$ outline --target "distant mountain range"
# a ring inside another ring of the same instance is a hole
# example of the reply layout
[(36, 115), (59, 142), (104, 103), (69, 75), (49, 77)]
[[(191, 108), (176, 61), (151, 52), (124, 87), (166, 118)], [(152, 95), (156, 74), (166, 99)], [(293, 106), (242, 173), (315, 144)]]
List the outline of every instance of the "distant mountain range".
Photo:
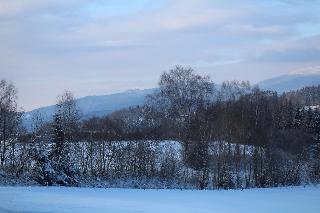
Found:
[(297, 70), (286, 75), (284, 75), (269, 79), (262, 81), (257, 84), (260, 88), (264, 90), (268, 90), (277, 91), (278, 93), (282, 93), (284, 92), (297, 90), (307, 86), (319, 85), (320, 83), (320, 67), (313, 67), (309, 68)]
[[(88, 96), (81, 98), (77, 99), (77, 105), (83, 114), (83, 118), (89, 118), (95, 116), (99, 117), (104, 116), (122, 108), (127, 108), (131, 106), (135, 106), (143, 104), (145, 99), (147, 95), (151, 94), (157, 89), (148, 89), (142, 90), (136, 89), (138, 90), (131, 90), (120, 93), (110, 94), (112, 95), (92, 96)], [(52, 116), (56, 106), (52, 105), (50, 106), (42, 107), (25, 113), (23, 120), (24, 126), (30, 129), (33, 118), (36, 114), (40, 114), (44, 120), (44, 121), (48, 121), (52, 120)]]
[[(158, 89), (154, 88), (152, 89), (138, 90), (131, 90), (120, 93), (113, 94), (109, 95), (97, 96), (89, 96), (77, 99), (77, 104), (79, 108), (82, 112), (84, 118), (88, 118), (94, 116), (101, 117), (120, 109), (143, 104), (145, 99), (147, 95), (151, 94)], [(319, 85), (320, 83), (320, 67), (315, 67), (296, 71), (289, 74), (269, 79), (262, 81), (257, 84), (261, 89), (265, 90), (269, 90), (276, 91), (279, 93), (296, 90), (306, 86)], [(23, 120), (24, 124), (28, 128), (30, 128), (33, 118), (36, 114), (40, 113), (45, 121), (50, 121), (54, 112), (54, 105), (51, 106), (43, 107), (33, 110), (29, 112), (25, 113)]]

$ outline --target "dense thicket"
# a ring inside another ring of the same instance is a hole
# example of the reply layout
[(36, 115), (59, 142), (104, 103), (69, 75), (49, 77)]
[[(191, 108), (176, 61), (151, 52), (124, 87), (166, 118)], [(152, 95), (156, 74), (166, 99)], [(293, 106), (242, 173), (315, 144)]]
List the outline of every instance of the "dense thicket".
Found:
[[(96, 184), (111, 186), (178, 188), (200, 188), (198, 189), (265, 187), (319, 183), (320, 179), (320, 111), (319, 86), (304, 88), (298, 91), (281, 94), (271, 91), (262, 91), (257, 88), (252, 88), (248, 82), (227, 81), (216, 87), (207, 76), (198, 75), (190, 68), (178, 66), (162, 74), (159, 83), (159, 90), (148, 97), (143, 106), (120, 110), (105, 117), (82, 120), (74, 98), (69, 91), (59, 97), (52, 123), (44, 123), (40, 116), (35, 116), (31, 133), (18, 132), (19, 114), (16, 109), (16, 98), (4, 99), (10, 94), (15, 97), (14, 87), (4, 81), (1, 85), (1, 158), (1, 169), (7, 174), (32, 179), (43, 185), (61, 184), (66, 185)], [(10, 129), (6, 122), (9, 115), (13, 116)]]

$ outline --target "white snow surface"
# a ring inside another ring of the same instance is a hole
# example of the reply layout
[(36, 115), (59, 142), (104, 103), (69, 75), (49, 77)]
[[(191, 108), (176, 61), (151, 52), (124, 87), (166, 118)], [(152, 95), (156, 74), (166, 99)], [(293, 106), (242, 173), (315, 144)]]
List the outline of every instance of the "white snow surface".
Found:
[(179, 190), (152, 190), (84, 188), (46, 187), (32, 187), (0, 187), (0, 212), (8, 213), (17, 212), (67, 212), (65, 213), (75, 212), (79, 213), (86, 212), (97, 213), (101, 212), (116, 213), (129, 213), (133, 212), (148, 213), (218, 213), (246, 213), (250, 212), (265, 213), (283, 213), (287, 212), (294, 213), (320, 213), (320, 186), (276, 188), (268, 189), (228, 190), (205, 191)]

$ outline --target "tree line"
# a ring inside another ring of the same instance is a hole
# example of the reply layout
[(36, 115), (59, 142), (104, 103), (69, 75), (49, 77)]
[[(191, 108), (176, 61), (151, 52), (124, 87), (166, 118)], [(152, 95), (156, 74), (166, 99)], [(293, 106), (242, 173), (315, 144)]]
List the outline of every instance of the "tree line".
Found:
[(320, 182), (320, 86), (308, 87), (295, 91), (279, 94), (273, 91), (263, 91), (256, 87), (252, 87), (249, 82), (228, 81), (216, 86), (209, 77), (200, 75), (189, 67), (177, 66), (160, 76), (159, 89), (147, 97), (143, 105), (120, 110), (101, 118), (95, 117), (85, 120), (81, 119), (81, 111), (77, 108), (76, 101), (72, 93), (67, 91), (58, 97), (52, 122), (44, 122), (41, 115), (34, 116), (32, 131), (28, 133), (21, 125), (22, 113), (18, 111), (15, 86), (5, 81), (0, 82), (0, 120), (1, 124), (0, 169), (8, 176), (19, 179), (24, 178), (45, 185), (66, 185), (79, 186), (83, 185), (149, 188), (182, 188), (219, 189), (285, 186), (289, 185), (316, 184)]

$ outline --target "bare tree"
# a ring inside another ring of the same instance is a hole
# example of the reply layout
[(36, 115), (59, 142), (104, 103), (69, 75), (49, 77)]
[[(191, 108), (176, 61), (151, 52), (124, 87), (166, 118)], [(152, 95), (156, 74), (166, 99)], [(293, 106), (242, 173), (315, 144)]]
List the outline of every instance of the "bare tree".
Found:
[(53, 157), (56, 158), (56, 162), (58, 167), (66, 167), (70, 166), (71, 154), (71, 145), (75, 143), (77, 138), (77, 133), (79, 129), (80, 123), (80, 112), (76, 105), (76, 101), (73, 95), (70, 91), (65, 91), (62, 95), (58, 97), (54, 115), (53, 128), (53, 140), (54, 144)]
[(4, 80), (1, 80), (0, 83), (0, 137), (1, 135), (0, 144), (0, 158), (1, 166), (4, 166), (6, 155), (7, 150), (9, 145), (13, 145), (17, 137), (17, 133), (18, 127), (20, 120), (21, 114), (18, 113), (17, 104), (17, 90), (13, 84)]

